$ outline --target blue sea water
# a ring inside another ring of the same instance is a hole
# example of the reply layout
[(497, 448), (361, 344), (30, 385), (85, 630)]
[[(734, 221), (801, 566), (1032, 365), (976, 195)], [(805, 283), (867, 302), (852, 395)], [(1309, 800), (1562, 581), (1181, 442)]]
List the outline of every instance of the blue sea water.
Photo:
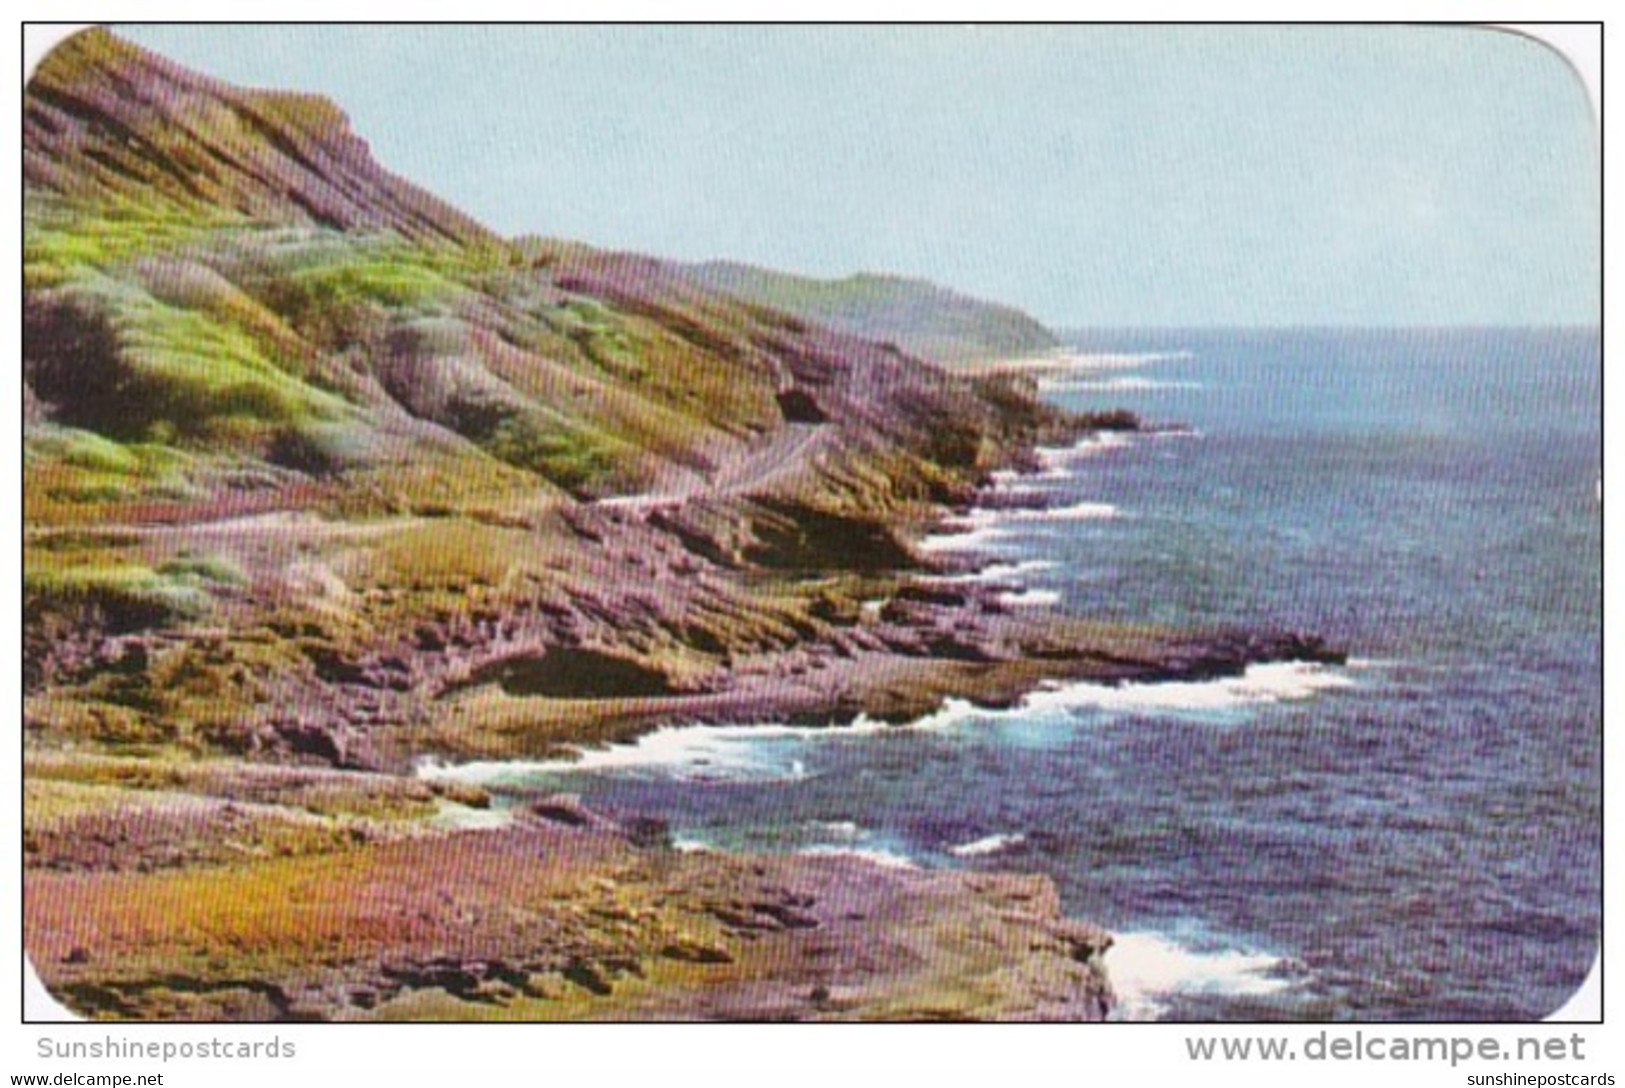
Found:
[(594, 803), (666, 817), (685, 845), (720, 849), (861, 851), (894, 864), (1036, 870), (1055, 878), (1067, 909), (1119, 934), (1108, 959), (1128, 1016), (1179, 1019), (1535, 1020), (1572, 996), (1592, 966), (1600, 927), (1601, 684), (1600, 343), (1594, 330), (1127, 332), (1079, 338), (1078, 350), (1101, 364), (1046, 383), (1046, 395), (1070, 408), (1124, 407), (1192, 429), (1050, 453), (1047, 472), (1001, 485), (1043, 492), (1058, 516), (984, 519), (949, 547), (973, 547), (1008, 564), (1029, 591), (1017, 603), (1130, 621), (1287, 626), (1320, 632), (1353, 653), (1348, 669), (1257, 668), (1241, 681), (1116, 693), (1087, 688), (1042, 693), (1022, 710), (995, 713), (955, 706), (914, 728), (821, 731), (703, 729), (663, 734), (575, 769), (514, 776), (532, 787), (576, 789)]

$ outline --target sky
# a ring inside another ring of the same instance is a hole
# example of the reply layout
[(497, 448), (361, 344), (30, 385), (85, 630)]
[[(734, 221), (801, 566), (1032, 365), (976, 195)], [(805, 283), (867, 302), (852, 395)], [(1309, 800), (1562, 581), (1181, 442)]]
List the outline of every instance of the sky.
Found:
[(344, 108), (382, 162), (506, 234), (542, 234), (682, 259), (732, 258), (824, 277), (878, 270), (920, 277), (1022, 307), (1054, 327), (1593, 324), (1600, 318), (1599, 161), (1595, 123), (1582, 85), (1556, 52), (1510, 32), (1452, 27), (356, 27), (118, 26), (123, 35), (190, 66), (238, 83), (325, 93)]

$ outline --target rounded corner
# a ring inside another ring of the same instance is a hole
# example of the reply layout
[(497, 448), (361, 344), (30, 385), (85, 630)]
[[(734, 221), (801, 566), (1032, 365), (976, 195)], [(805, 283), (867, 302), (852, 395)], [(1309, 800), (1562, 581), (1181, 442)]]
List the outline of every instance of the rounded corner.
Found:
[(23, 980), (22, 1023), (33, 1024), (79, 1023), (90, 1021), (92, 1017), (72, 1007), (67, 998), (45, 982), (44, 977), (35, 964), (36, 957), (28, 947), (25, 939), (22, 954)]
[[(1506, 41), (1521, 43), (1548, 57), (1556, 60), (1571, 87), (1575, 89), (1585, 106), (1588, 122), (1593, 130), (1600, 132), (1599, 87), (1594, 76), (1587, 72), (1584, 61), (1576, 58), (1568, 47), (1576, 44), (1575, 33), (1579, 28), (1572, 24), (1488, 24), (1476, 29), (1498, 34)], [(1552, 31), (1561, 31), (1561, 35), (1553, 36)]]
[(1602, 1022), (1603, 993), (1602, 976), (1602, 936), (1600, 930), (1594, 937), (1591, 946), (1589, 965), (1571, 992), (1547, 1014), (1539, 1018), (1541, 1022), (1559, 1024), (1589, 1024)]
[(25, 96), (32, 90), (42, 74), (65, 62), (72, 56), (99, 42), (117, 40), (112, 30), (112, 24), (102, 23), (80, 24), (58, 23), (32, 23), (25, 25), (25, 69), (24, 92)]

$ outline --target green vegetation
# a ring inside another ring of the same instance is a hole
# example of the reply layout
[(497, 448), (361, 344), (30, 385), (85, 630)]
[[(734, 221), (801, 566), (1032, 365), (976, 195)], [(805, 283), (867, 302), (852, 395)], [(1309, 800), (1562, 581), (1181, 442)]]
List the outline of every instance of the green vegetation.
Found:
[(142, 256), (175, 251), (234, 222), (226, 216), (130, 200), (119, 200), (88, 207), (69, 202), (30, 195), (25, 202), (24, 233), (24, 285), (30, 291), (70, 284), (93, 272), (112, 272)]
[(124, 476), (136, 474), (142, 470), (142, 459), (129, 447), (92, 432), (62, 428), (39, 428), (25, 438), (25, 459), (30, 462), (59, 461), (62, 465), (110, 476)]
[(124, 359), (131, 369), (125, 393), (131, 419), (143, 419), (148, 436), (163, 439), (172, 430), (184, 435), (251, 433), (262, 424), (296, 423), (337, 418), (345, 409), (340, 399), (304, 384), (270, 361), (249, 332), (205, 313), (142, 300), (124, 306), (118, 314)]
[(114, 627), (135, 629), (157, 626), (200, 616), (209, 609), (210, 597), (191, 575), (163, 572), (132, 562), (98, 562), (94, 555), (53, 556), (49, 564), (38, 554), (30, 553), (25, 568), (23, 591), (25, 613), (37, 614), (50, 609), (76, 609), (93, 608), (105, 615)]
[[(577, 495), (636, 485), (652, 472), (649, 454), (686, 464), (715, 430), (766, 427), (776, 414), (770, 397), (730, 345), (749, 325), (745, 311), (633, 313), (597, 298), (549, 289), (517, 251), (500, 244), (417, 243), (392, 233), (251, 225), (168, 210), (110, 214), (55, 198), (41, 201), (29, 229), (28, 380), (53, 420), (85, 434), (74, 449), (57, 449), (59, 465), (46, 486), (54, 503), (104, 503), (158, 497), (127, 448), (142, 443), (259, 458), (315, 475), (367, 470), (398, 448), (399, 409), (447, 428), (490, 457)], [(466, 446), (459, 475), (496, 480)], [(406, 492), (406, 507), (444, 505), (444, 496)], [(694, 332), (722, 322), (740, 330), (706, 341)], [(44, 443), (32, 464), (44, 470), (51, 454)], [(397, 405), (380, 402), (377, 377)]]
[(370, 302), (389, 310), (409, 310), (420, 313), (449, 312), (445, 307), (459, 294), (471, 289), (462, 281), (475, 278), (491, 270), (481, 255), (450, 247), (416, 245), (394, 236), (326, 237), (307, 239), (307, 247), (290, 248), (277, 255), (264, 288), (277, 300), (277, 308), (291, 316), (310, 315), (329, 310), (340, 310)]
[(532, 417), (511, 416), (494, 429), (485, 447), (495, 456), (508, 463), (534, 472), (573, 492), (584, 492), (613, 472), (622, 459), (606, 439), (587, 431), (573, 429), (566, 424), (549, 427)]
[(157, 568), (157, 573), (166, 578), (185, 584), (210, 584), (240, 586), (246, 582), (246, 576), (240, 564), (229, 556), (215, 555), (194, 555), (187, 552), (165, 562)]

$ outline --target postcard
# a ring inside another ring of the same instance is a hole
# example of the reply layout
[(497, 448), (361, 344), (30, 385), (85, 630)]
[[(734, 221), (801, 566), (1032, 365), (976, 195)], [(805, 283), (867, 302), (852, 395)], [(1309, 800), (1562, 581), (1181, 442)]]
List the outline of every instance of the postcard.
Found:
[(223, 1023), (554, 1021), (1536, 1022), (1564, 1008), (1594, 969), (1601, 929), (1602, 681), (1600, 159), (1592, 106), (1561, 54), (1529, 36), (1481, 26), (118, 25), (73, 32), (40, 59), (23, 96), (23, 947), (50, 1000), (28, 1018)]

